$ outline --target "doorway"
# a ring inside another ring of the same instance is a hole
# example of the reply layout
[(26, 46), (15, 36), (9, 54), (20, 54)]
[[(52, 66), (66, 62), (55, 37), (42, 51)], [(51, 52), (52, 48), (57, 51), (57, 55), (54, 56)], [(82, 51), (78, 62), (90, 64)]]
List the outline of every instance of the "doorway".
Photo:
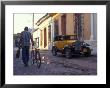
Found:
[(44, 49), (47, 45), (47, 32), (45, 27), (44, 30)]

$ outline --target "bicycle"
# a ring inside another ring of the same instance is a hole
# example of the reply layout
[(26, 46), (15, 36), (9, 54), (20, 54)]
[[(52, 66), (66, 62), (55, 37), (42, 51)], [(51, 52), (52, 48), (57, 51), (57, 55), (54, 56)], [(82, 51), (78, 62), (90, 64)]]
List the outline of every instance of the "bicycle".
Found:
[(31, 57), (32, 59), (32, 64), (36, 64), (38, 69), (39, 67), (40, 69), (41, 63), (41, 58), (40, 54), (39, 49), (35, 48), (34, 49), (32, 45)]

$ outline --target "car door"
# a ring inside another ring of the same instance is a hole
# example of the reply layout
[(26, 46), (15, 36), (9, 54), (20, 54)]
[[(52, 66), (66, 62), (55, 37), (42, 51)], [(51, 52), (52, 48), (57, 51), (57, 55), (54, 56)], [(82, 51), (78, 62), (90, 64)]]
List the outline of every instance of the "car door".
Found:
[(58, 44), (57, 46), (59, 50), (60, 49), (61, 50), (63, 48), (62, 43), (63, 45), (62, 41), (63, 43), (63, 37), (61, 36), (59, 36), (58, 41), (57, 45)]

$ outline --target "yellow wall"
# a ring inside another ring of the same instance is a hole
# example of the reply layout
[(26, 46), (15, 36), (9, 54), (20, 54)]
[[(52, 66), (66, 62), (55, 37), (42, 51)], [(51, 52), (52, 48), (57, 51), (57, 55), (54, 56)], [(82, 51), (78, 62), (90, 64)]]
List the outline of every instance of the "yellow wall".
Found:
[(90, 26), (91, 27), (90, 23), (91, 19), (90, 21), (91, 16), (90, 18), (90, 13), (85, 13), (84, 16), (84, 40), (89, 40), (90, 38), (91, 30)]
[[(69, 35), (74, 34), (74, 19), (73, 15), (75, 14), (72, 13), (67, 13), (66, 16), (66, 34)], [(62, 35), (61, 30), (61, 16), (65, 13), (60, 13), (62, 14), (58, 14), (55, 19), (57, 19), (59, 23), (59, 35)]]
[(61, 18), (62, 14), (59, 15), (59, 21), (58, 19), (59, 25), (59, 29), (58, 32), (59, 30), (59, 35), (62, 35), (61, 30)]
[[(66, 16), (66, 34), (69, 35), (74, 34), (75, 18), (74, 14), (75, 15), (76, 14), (72, 13), (67, 13)], [(90, 14), (91, 15), (90, 13), (85, 13), (83, 14), (84, 16), (84, 40), (89, 40), (90, 39), (91, 29), (90, 27), (92, 26), (90, 24), (92, 23), (90, 22), (91, 20)], [(60, 23), (59, 24), (60, 26), (59, 31), (61, 35), (61, 14), (60, 16), (59, 20), (60, 18)]]
[[(67, 14), (66, 15), (66, 33), (67, 35), (75, 33), (74, 32), (74, 30), (73, 32), (74, 28), (73, 25), (74, 27), (73, 18), (73, 13), (69, 13)], [(53, 20), (58, 20), (59, 26), (59, 31), (58, 29), (59, 35), (62, 35), (61, 30), (61, 16), (65, 13), (60, 13), (62, 14), (58, 14), (53, 17)]]
[(74, 34), (74, 28), (73, 17), (73, 13), (69, 13), (67, 14), (66, 15), (66, 33), (67, 35), (71, 35)]
[[(53, 18), (50, 17), (43, 22), (38, 26), (39, 30), (38, 32), (39, 36), (39, 45), (40, 49), (44, 49), (48, 49), (48, 44), (49, 46), (48, 42), (49, 44), (48, 40), (48, 27), (51, 20), (54, 21), (54, 20), (58, 20), (59, 26), (59, 35), (63, 34), (61, 32), (61, 16), (64, 14), (62, 13), (58, 14), (57, 14), (52, 17)], [(74, 34), (74, 29), (75, 23), (74, 19), (75, 20), (74, 14), (72, 13), (67, 13), (66, 16), (66, 33), (67, 35), (71, 35)], [(88, 13), (84, 13), (84, 38), (85, 40), (89, 40), (90, 38), (90, 29), (91, 31), (90, 26), (90, 14)], [(47, 40), (47, 46), (44, 48), (44, 28), (46, 28), (47, 30), (46, 29), (47, 33), (47, 38), (46, 36)], [(41, 38), (40, 34), (40, 30), (42, 30), (42, 35), (43, 43), (41, 47), (40, 45), (41, 41), (40, 43)]]
[[(53, 18), (50, 17), (43, 22), (38, 26), (39, 30), (42, 30), (42, 34), (43, 43), (41, 47), (41, 41), (40, 43), (41, 38), (40, 33), (41, 31), (39, 31), (39, 48), (42, 49), (47, 50), (49, 45), (48, 42), (49, 44), (48, 37), (48, 27), (51, 20), (58, 20), (59, 22), (59, 15), (61, 14), (57, 14), (52, 17)], [(47, 35), (46, 40), (47, 38), (47, 45), (44, 49), (44, 28), (46, 28)]]
[[(69, 35), (74, 34), (75, 18), (74, 13), (67, 13), (66, 16), (66, 34)], [(90, 39), (90, 30), (91, 32), (90, 25), (91, 27), (90, 22), (90, 13), (86, 13), (82, 14), (84, 15), (84, 39)], [(62, 13), (58, 14), (52, 17), (54, 18), (51, 20), (56, 20), (54, 19), (58, 20), (59, 26), (59, 35), (63, 34), (61, 32), (61, 16), (65, 13)]]
[(59, 26), (58, 30), (59, 28), (58, 32), (60, 36), (61, 34), (61, 24), (60, 26), (61, 22), (61, 15), (63, 15), (59, 13), (55, 15), (52, 17), (53, 22), (55, 20), (57, 20), (59, 25), (58, 28)]
[[(41, 44), (40, 40), (39, 42), (40, 49), (48, 49), (48, 29), (49, 23), (51, 20), (51, 18), (46, 19), (44, 22), (43, 22), (40, 24), (38, 28), (41, 30), (42, 30), (42, 38), (43, 42), (42, 43), (42, 47)], [(47, 31), (46, 35), (47, 34), (46, 38), (47, 40), (47, 46), (44, 48), (44, 30), (46, 27), (46, 33)], [(38, 37), (40, 38), (38, 39), (41, 40), (41, 35)], [(41, 32), (40, 30), (39, 32)]]

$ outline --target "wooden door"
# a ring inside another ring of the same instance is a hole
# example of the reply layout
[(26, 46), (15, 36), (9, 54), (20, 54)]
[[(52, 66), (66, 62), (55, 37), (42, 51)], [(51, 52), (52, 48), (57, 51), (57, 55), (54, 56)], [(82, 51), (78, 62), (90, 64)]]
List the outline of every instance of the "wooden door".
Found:
[(43, 42), (42, 31), (41, 29), (40, 34), (40, 46), (42, 46)]
[(65, 13), (62, 17), (61, 15), (61, 27), (62, 35), (66, 35), (66, 15)]
[(44, 49), (47, 45), (47, 32), (45, 27), (44, 30)]

